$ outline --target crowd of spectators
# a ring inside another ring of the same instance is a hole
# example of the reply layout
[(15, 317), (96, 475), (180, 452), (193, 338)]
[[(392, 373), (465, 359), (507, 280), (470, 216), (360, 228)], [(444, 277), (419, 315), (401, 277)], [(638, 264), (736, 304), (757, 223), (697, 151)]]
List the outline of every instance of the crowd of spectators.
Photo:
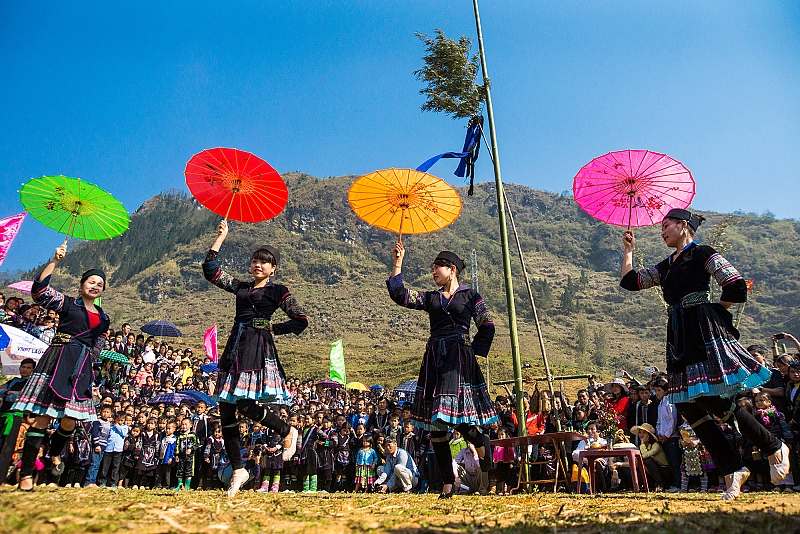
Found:
[[(37, 483), (56, 486), (186, 490), (223, 488), (231, 477), (215, 404), (184, 394), (191, 389), (212, 396), (217, 375), (208, 357), (195, 355), (191, 348), (177, 349), (150, 336), (135, 335), (128, 323), (107, 334), (104, 348), (124, 356), (128, 364), (96, 359), (94, 391), (99, 420), (79, 425), (62, 452), (63, 468), (50, 464), (45, 443), (36, 470)], [(376, 388), (367, 392), (318, 387), (314, 379), (288, 378), (289, 401), (271, 407), (300, 432), (296, 443), (284, 451), (282, 440), (273, 431), (244, 419), (239, 424), (243, 454), (251, 479), (243, 488), (263, 492), (293, 491), (316, 492), (441, 492), (437, 463), (427, 434), (413, 425), (409, 401), (396, 399), (393, 394)], [(668, 400), (665, 375), (656, 371), (649, 380), (639, 381), (626, 372), (603, 385), (593, 376), (572, 402), (560, 391), (552, 398), (545, 392), (523, 393), (527, 434), (571, 430), (587, 437), (567, 445), (568, 476), (564, 490), (589, 482), (585, 467), (576, 465), (579, 451), (586, 448), (638, 447), (643, 455), (649, 487), (674, 492), (724, 490), (724, 481), (717, 474), (711, 458)], [(773, 371), (772, 379), (761, 387), (742, 392), (736, 400), (792, 449), (792, 473), (799, 469), (794, 445), (800, 430), (800, 354), (779, 350), (779, 343), (791, 342), (800, 353), (800, 343), (788, 333), (773, 338), (773, 351), (755, 344), (747, 349)], [(450, 437), (452, 464), (459, 493), (506, 494), (516, 490), (521, 454), (531, 461), (550, 461), (557, 457), (551, 446), (495, 447), (482, 456), (454, 430)], [(791, 474), (777, 484), (770, 484), (766, 457), (744, 439), (726, 420), (717, 422), (740, 451), (752, 475), (745, 490), (798, 491)], [(0, 320), (50, 342), (58, 316), (8, 298), (3, 308)], [(495, 397), (498, 421), (482, 429), (489, 440), (515, 436), (520, 419), (512, 392)], [(609, 492), (633, 490), (630, 466), (613, 458), (597, 463), (597, 490)], [(15, 483), (15, 469), (30, 420), (23, 420), (16, 435), (6, 425), (3, 448), (15, 446), (10, 466), (0, 466), (8, 483)], [(34, 367), (27, 361), (17, 378), (0, 387), (0, 412), (8, 415), (15, 396)], [(529, 479), (552, 478), (554, 465), (545, 463), (530, 467)], [(174, 393), (173, 402), (157, 402), (159, 395)]]

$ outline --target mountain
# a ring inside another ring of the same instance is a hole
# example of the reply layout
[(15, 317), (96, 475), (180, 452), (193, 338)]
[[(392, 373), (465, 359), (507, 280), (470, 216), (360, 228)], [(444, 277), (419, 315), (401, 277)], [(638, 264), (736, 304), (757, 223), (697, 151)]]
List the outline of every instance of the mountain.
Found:
[[(346, 197), (354, 175), (321, 179), (297, 172), (284, 175), (291, 196), (285, 210), (272, 220), (257, 224), (231, 223), (230, 234), (219, 255), (223, 268), (245, 278), (251, 252), (265, 242), (279, 247), (283, 258), (275, 280), (288, 286), (307, 312), (311, 325), (300, 337), (279, 337), (278, 348), (289, 375), (326, 377), (330, 342), (343, 337), (349, 380), (395, 385), (416, 375), (429, 328), (424, 314), (396, 307), (387, 297), (385, 281), (391, 266), (391, 252), (396, 236), (365, 224), (352, 213)], [(597, 222), (580, 210), (570, 195), (549, 193), (514, 184), (505, 185), (533, 287), (553, 373), (599, 372), (608, 375), (621, 368), (641, 375), (646, 365), (663, 366), (665, 313), (659, 294), (653, 290), (630, 294), (618, 287), (622, 229)], [(103, 303), (116, 327), (126, 320), (136, 327), (155, 318), (173, 321), (186, 335), (175, 344), (200, 346), (202, 332), (213, 324), (219, 325), (221, 346), (232, 324), (233, 297), (204, 281), (200, 266), (215, 234), (219, 218), (181, 192), (169, 191), (147, 200), (132, 216), (129, 231), (110, 241), (81, 243), (69, 252), (54, 274), (54, 286), (69, 291), (77, 286), (79, 274), (91, 267), (102, 267), (110, 277)], [(725, 254), (755, 286), (740, 326), (743, 343), (766, 343), (774, 331), (800, 332), (800, 319), (793, 308), (800, 295), (800, 255), (795, 249), (799, 222), (741, 213), (729, 215), (709, 213), (698, 238), (729, 249)], [(403, 237), (407, 250), (404, 274), (408, 285), (431, 290), (430, 264), (440, 249), (454, 250), (469, 263), (473, 249), (476, 255), (478, 289), (493, 310), (498, 329), (487, 365), (491, 382), (513, 378), (494, 182), (476, 183), (474, 197), (458, 187), (464, 206), (461, 217), (449, 227), (433, 234)], [(513, 235), (512, 262), (521, 351), (528, 379), (542, 375), (541, 355)], [(653, 265), (668, 254), (656, 228), (637, 229), (637, 262)], [(464, 281), (474, 284), (475, 273), (468, 269)]]

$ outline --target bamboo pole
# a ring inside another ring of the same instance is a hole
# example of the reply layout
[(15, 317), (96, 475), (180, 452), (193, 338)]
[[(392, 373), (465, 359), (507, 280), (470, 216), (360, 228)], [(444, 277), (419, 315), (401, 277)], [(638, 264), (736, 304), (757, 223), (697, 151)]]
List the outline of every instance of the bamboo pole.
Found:
[(491, 96), (490, 81), (487, 68), (478, 3), (478, 0), (473, 0), (473, 4), (483, 81), (486, 91), (486, 110), (490, 134), (492, 155), (496, 186), (496, 192), (503, 259), (503, 266), (511, 345), (511, 349), (514, 372), (516, 403), (519, 423), (518, 428), (518, 436), (526, 435), (525, 419), (526, 419), (522, 395), (523, 391), (521, 360), (515, 309), (511, 267), (509, 250), (503, 187)]

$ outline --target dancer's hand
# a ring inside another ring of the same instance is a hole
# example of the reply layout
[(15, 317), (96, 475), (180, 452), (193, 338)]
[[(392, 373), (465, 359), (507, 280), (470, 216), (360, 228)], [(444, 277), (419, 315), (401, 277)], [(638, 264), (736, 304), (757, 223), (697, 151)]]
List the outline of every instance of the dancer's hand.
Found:
[(62, 245), (55, 249), (53, 260), (56, 264), (57, 263), (62, 260), (65, 256), (67, 251), (67, 248), (65, 244)]
[(623, 235), (623, 247), (626, 252), (632, 252), (635, 247), (635, 238), (634, 234), (632, 230), (626, 230)]
[(224, 239), (227, 237), (229, 229), (228, 228), (228, 224), (226, 219), (223, 219), (219, 224), (217, 228), (218, 239), (219, 238)]
[(400, 242), (396, 242), (393, 249), (394, 253), (393, 257), (396, 267), (399, 263), (401, 266), (404, 258), (405, 252), (404, 245)]

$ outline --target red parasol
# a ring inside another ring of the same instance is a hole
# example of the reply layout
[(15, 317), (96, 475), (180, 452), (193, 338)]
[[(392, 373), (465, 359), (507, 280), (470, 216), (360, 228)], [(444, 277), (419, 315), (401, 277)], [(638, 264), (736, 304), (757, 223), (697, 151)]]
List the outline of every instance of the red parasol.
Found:
[(218, 215), (244, 222), (261, 222), (272, 218), (283, 210), (288, 200), (288, 193), (285, 183), (277, 171), (264, 161), (250, 153), (232, 148), (213, 148), (196, 154), (188, 162), (185, 169), (186, 183), (194, 197), (202, 204)]
[(669, 210), (675, 208), (683, 209), (690, 205), (695, 193), (695, 183), (690, 171), (678, 161), (666, 155), (644, 150), (626, 150), (609, 153), (594, 159), (579, 170), (574, 179), (573, 191), (575, 200), (584, 211), (594, 218), (613, 225), (632, 227), (649, 226), (660, 223)]

